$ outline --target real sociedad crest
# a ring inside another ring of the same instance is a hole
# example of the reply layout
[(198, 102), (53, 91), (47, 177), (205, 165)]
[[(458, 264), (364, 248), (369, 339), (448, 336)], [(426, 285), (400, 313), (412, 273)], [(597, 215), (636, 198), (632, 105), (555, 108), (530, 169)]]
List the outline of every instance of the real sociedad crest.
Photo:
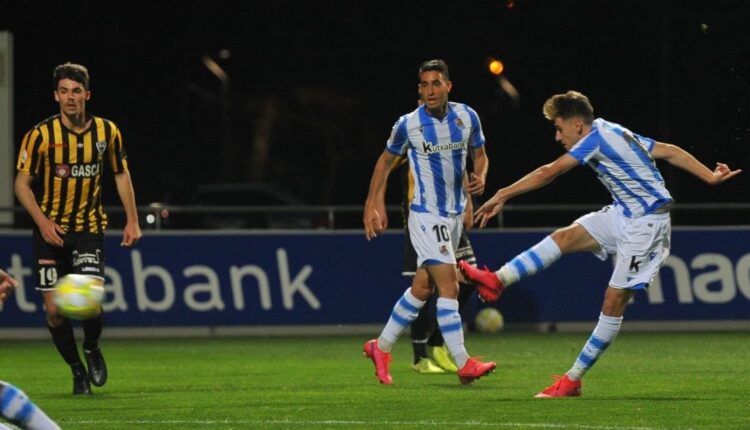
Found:
[(106, 149), (107, 145), (106, 141), (97, 141), (95, 145), (100, 155), (103, 154)]
[(460, 118), (456, 118), (455, 123), (458, 128), (462, 129), (464, 128), (464, 124)]

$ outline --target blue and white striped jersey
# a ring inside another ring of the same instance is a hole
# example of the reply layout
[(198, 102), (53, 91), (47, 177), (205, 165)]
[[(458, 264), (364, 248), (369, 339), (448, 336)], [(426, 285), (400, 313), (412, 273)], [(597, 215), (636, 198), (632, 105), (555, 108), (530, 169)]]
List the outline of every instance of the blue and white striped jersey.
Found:
[(673, 201), (651, 154), (655, 144), (654, 140), (634, 133), (618, 124), (599, 118), (593, 122), (592, 131), (578, 142), (568, 153), (580, 162), (587, 165), (597, 173), (599, 179), (612, 195), (615, 205), (622, 215), (631, 218), (635, 218), (654, 212), (661, 207)]
[(425, 106), (421, 106), (414, 111), (400, 117), (394, 126), (385, 148), (394, 155), (406, 155), (409, 160), (409, 166), (415, 181), (415, 189), (410, 209), (417, 212), (427, 212), (442, 216), (454, 215), (463, 213), (466, 203), (466, 198), (463, 186), (463, 177), (466, 165), (466, 158), (469, 148), (478, 148), (486, 144), (478, 115), (474, 110), (465, 104), (449, 102), (447, 112), (442, 121), (428, 114)]

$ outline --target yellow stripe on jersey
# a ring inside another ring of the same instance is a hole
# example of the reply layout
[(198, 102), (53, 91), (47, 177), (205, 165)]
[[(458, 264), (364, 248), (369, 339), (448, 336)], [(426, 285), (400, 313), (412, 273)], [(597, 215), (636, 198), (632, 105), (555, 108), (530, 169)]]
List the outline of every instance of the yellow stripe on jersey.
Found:
[(114, 123), (103, 118), (93, 117), (90, 128), (81, 133), (76, 133), (63, 125), (58, 114), (40, 123), (25, 135), (21, 145), (17, 166), (17, 171), (27, 173), (41, 180), (43, 192), (41, 198), (37, 196), (40, 207), (45, 215), (65, 228), (76, 231), (103, 232), (107, 225), (107, 217), (103, 210), (101, 196), (101, 178), (105, 163), (116, 173), (127, 171), (126, 156), (120, 132)]

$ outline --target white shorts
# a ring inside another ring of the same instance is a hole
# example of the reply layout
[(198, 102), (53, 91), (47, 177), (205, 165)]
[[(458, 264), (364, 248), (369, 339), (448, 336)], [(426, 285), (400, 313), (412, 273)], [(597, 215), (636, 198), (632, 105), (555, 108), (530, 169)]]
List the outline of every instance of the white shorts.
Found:
[(613, 206), (607, 206), (600, 211), (590, 213), (578, 218), (575, 222), (583, 227), (600, 245), (601, 250), (593, 253), (602, 260), (606, 260), (608, 254), (616, 255), (615, 266), (610, 281), (610, 285), (616, 288), (631, 289), (644, 289), (652, 282), (664, 261), (668, 257), (670, 248), (671, 224), (669, 213), (659, 214), (651, 214), (632, 219), (621, 215)]
[(462, 231), (462, 215), (454, 215), (443, 217), (429, 213), (421, 213), (414, 211), (410, 211), (408, 221), (410, 238), (417, 255), (417, 268), (427, 265), (444, 264), (456, 264), (455, 254)]

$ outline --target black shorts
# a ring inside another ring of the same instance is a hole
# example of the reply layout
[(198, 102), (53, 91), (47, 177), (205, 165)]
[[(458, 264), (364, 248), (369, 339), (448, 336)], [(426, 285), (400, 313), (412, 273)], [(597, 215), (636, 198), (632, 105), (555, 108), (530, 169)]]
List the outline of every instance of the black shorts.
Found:
[[(402, 270), (402, 275), (411, 277), (415, 275), (416, 272), (417, 256), (416, 252), (411, 242), (408, 226), (405, 226), (404, 255)], [(461, 235), (459, 241), (458, 247), (455, 254), (457, 261), (464, 260), (473, 265), (476, 265), (476, 260), (472, 246), (465, 230), (462, 229)]]
[(63, 247), (53, 246), (44, 241), (39, 230), (34, 227), (33, 234), (33, 250), (35, 262), (34, 266), (37, 279), (36, 290), (47, 291), (54, 289), (56, 283), (59, 278), (71, 273), (87, 275), (104, 279), (104, 259), (103, 234), (99, 233), (79, 232), (69, 232), (61, 236), (64, 242)]

